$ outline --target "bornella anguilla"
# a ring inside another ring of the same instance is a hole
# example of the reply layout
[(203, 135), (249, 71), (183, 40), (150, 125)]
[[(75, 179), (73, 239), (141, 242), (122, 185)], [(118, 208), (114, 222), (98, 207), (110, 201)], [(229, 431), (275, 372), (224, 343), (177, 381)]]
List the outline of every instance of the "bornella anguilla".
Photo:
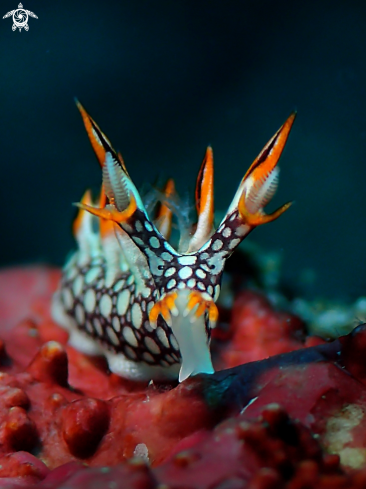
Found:
[[(274, 220), (289, 208), (291, 203), (287, 203), (271, 214), (265, 214), (264, 208), (274, 195), (278, 184), (279, 170), (277, 165), (295, 118), (294, 112), (270, 140), (246, 172), (224, 217), (215, 231), (214, 224), (213, 169), (213, 150), (208, 147), (198, 174), (195, 195), (197, 218), (195, 225), (184, 226), (187, 210), (181, 209), (172, 179), (168, 181), (164, 190), (158, 193), (155, 217), (150, 217), (119, 153), (114, 150), (109, 140), (79, 102), (77, 102), (89, 138), (102, 169), (103, 183), (98, 201), (93, 203), (90, 190), (84, 194), (72, 229), (79, 249), (69, 258), (64, 268), (62, 280), (53, 300), (53, 318), (69, 332), (69, 343), (77, 349), (89, 355), (105, 355), (111, 371), (123, 377), (135, 380), (187, 379), (191, 375), (214, 372), (210, 350), (211, 329), (215, 327), (218, 317), (217, 301), (225, 262), (244, 238), (257, 226)], [(176, 249), (169, 243), (174, 215), (180, 229), (180, 235)]]

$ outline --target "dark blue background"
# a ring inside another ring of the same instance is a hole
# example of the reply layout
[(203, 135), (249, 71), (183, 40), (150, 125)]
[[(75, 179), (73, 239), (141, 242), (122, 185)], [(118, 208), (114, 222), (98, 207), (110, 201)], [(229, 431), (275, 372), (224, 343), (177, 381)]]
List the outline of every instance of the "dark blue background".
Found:
[[(0, 265), (40, 262), (61, 264), (73, 244), (69, 225), (75, 212), (70, 203), (79, 199), (87, 186), (98, 188), (100, 173), (73, 101), (74, 96), (78, 97), (123, 155), (131, 175), (138, 187), (145, 181), (153, 182), (157, 175), (174, 176), (181, 191), (194, 188), (195, 178), (207, 144), (213, 144), (216, 167), (216, 207), (224, 211), (249, 164), (294, 108), (298, 108), (298, 117), (282, 160), (280, 188), (272, 208), (292, 199), (296, 204), (277, 221), (255, 231), (250, 237), (266, 247), (283, 252), (285, 278), (297, 284), (302, 270), (316, 270), (313, 293), (329, 296), (355, 296), (366, 294), (366, 196), (366, 5), (360, 1), (306, 1), (299, 2), (210, 0), (49, 2), (36, 0), (24, 0), (24, 7), (37, 15), (38, 19), (29, 19), (29, 32), (11, 31), (12, 19), (0, 19), (0, 51), (1, 229)], [(1, 2), (1, 16), (17, 7), (18, 0)]]

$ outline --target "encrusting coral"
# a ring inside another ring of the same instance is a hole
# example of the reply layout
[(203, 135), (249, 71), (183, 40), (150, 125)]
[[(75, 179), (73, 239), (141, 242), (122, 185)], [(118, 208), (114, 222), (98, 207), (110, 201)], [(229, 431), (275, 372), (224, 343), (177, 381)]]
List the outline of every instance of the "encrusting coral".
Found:
[[(366, 480), (366, 455), (364, 447), (366, 439), (366, 370), (364, 360), (366, 345), (366, 326), (361, 325), (350, 334), (330, 343), (315, 337), (307, 337), (303, 322), (290, 314), (274, 311), (266, 299), (257, 293), (245, 290), (235, 299), (229, 331), (217, 332), (220, 339), (213, 339), (213, 361), (215, 366), (225, 369), (211, 375), (203, 374), (192, 377), (181, 384), (135, 383), (109, 373), (104, 359), (85, 356), (67, 345), (67, 333), (53, 322), (49, 314), (49, 301), (59, 279), (59, 271), (35, 268), (4, 271), (0, 275), (0, 284), (2, 337), (0, 391), (0, 465), (1, 487), (38, 487), (46, 489), (107, 487), (120, 488), (248, 488), (252, 489), (363, 488)], [(18, 299), (23, 298), (24, 309), (9, 307), (15, 293)]]

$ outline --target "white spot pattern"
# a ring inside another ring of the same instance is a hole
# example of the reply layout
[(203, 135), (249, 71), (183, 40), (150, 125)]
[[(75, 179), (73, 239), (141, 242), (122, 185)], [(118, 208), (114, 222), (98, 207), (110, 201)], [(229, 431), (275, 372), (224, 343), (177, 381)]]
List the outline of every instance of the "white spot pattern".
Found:
[(94, 290), (95, 289), (89, 288), (85, 293), (83, 301), (84, 305), (84, 307), (87, 313), (90, 313), (94, 312), (96, 305), (96, 294)]
[(142, 232), (143, 228), (142, 223), (138, 220), (136, 220), (135, 223), (135, 228), (139, 233)]
[(93, 321), (93, 325), (97, 334), (101, 337), (103, 336), (103, 329), (100, 320), (98, 318), (94, 318)]
[(176, 283), (177, 283), (175, 279), (171, 279), (167, 284), (166, 288), (169, 290), (173, 288), (174, 286), (175, 288)]
[(87, 331), (91, 334), (95, 333), (94, 332), (93, 327), (90, 321), (86, 321), (85, 323), (85, 327)]
[(86, 273), (85, 278), (85, 282), (86, 284), (90, 284), (94, 282), (98, 277), (100, 274), (100, 268), (98, 267), (93, 267)]
[(67, 280), (71, 281), (74, 280), (74, 279), (78, 273), (78, 268), (74, 266), (70, 266), (68, 270), (67, 271), (65, 277), (66, 275)]
[(127, 356), (132, 359), (135, 360), (137, 357), (136, 353), (134, 351), (131, 347), (127, 346), (125, 346), (124, 350)]
[(152, 236), (149, 241), (149, 242), (151, 246), (152, 247), (156, 249), (160, 247), (160, 243), (157, 237), (156, 236)]
[(109, 318), (110, 315), (112, 311), (112, 301), (111, 297), (108, 294), (104, 293), (99, 303), (100, 312), (104, 317)]
[(195, 273), (196, 273), (197, 277), (202, 278), (200, 279), (204, 279), (206, 277), (206, 273), (201, 269), (197, 269)]
[(84, 325), (85, 319), (84, 308), (79, 304), (77, 304), (75, 308), (75, 318), (79, 325)]
[(148, 303), (147, 308), (147, 312), (149, 316), (151, 310), (154, 305), (154, 302), (152, 301)]
[(78, 275), (74, 281), (73, 284), (72, 288), (74, 296), (77, 297), (80, 295), (83, 289), (84, 281), (82, 275)]
[(167, 348), (169, 348), (169, 342), (166, 334), (164, 330), (160, 327), (159, 326), (156, 330), (156, 332), (157, 336), (163, 345)]
[(164, 275), (166, 276), (164, 277), (169, 277), (173, 275), (174, 275), (175, 271), (176, 273), (176, 269), (175, 267), (171, 267), (166, 270)]
[(236, 235), (242, 237), (240, 236), (244, 236), (247, 232), (248, 230), (247, 226), (243, 225), (242, 225), (237, 228), (236, 227), (235, 233)]
[(130, 294), (129, 290), (125, 289), (119, 293), (117, 303), (117, 314), (120, 316), (124, 316), (127, 310), (129, 304)]
[(193, 288), (195, 287), (196, 281), (194, 278), (192, 278), (188, 280), (187, 285), (188, 287)]
[(182, 268), (181, 268), (178, 273), (179, 277), (183, 280), (187, 279), (188, 278), (192, 275), (193, 272), (191, 267), (187, 266), (186, 266)]
[(170, 343), (173, 349), (177, 351), (179, 351), (179, 346), (177, 341), (175, 337), (173, 336), (175, 335), (170, 335)]
[(215, 288), (214, 301), (216, 302), (220, 294), (220, 285), (216, 285)]
[(117, 346), (119, 345), (119, 339), (113, 328), (110, 326), (108, 326), (107, 329), (107, 333), (109, 338), (114, 345)]
[(73, 296), (70, 289), (67, 287), (68, 288), (64, 288), (62, 292), (62, 300), (64, 304), (66, 310), (68, 310), (72, 308), (74, 300)]
[(125, 340), (131, 345), (135, 347), (139, 346), (138, 345), (138, 342), (134, 334), (132, 329), (129, 327), (127, 326), (123, 328), (122, 333)]
[(125, 284), (125, 280), (124, 279), (117, 281), (113, 288), (114, 293), (115, 292), (118, 292), (123, 288)]
[(230, 249), (234, 249), (240, 242), (241, 241), (238, 237), (237, 239), (233, 239), (233, 240), (229, 242), (229, 247)]
[(191, 265), (195, 264), (197, 260), (197, 256), (193, 255), (185, 255), (178, 258), (178, 262), (182, 265)]
[(164, 252), (161, 254), (161, 258), (165, 261), (166, 261), (170, 262), (173, 258), (173, 257), (170, 253), (166, 252)]
[(153, 228), (151, 224), (147, 221), (145, 221), (145, 226), (146, 230), (149, 230), (147, 231), (152, 232), (153, 230)]
[(144, 241), (140, 238), (139, 237), (135, 237), (134, 240), (137, 245), (142, 246), (144, 245)]
[(114, 316), (112, 320), (112, 325), (114, 329), (117, 333), (119, 333), (121, 329), (121, 324), (119, 318), (116, 316)]
[(212, 245), (212, 249), (215, 251), (217, 251), (221, 249), (223, 245), (223, 243), (220, 239), (216, 239)]
[(138, 303), (134, 303), (132, 306), (132, 313), (131, 311), (132, 317), (132, 322), (134, 327), (138, 329), (139, 328), (141, 327), (142, 323), (142, 312), (140, 307)]
[(143, 359), (149, 363), (153, 363), (154, 362), (154, 358), (150, 353), (146, 352), (145, 351), (142, 355)]
[(151, 294), (151, 289), (148, 287), (144, 287), (141, 291), (141, 293), (144, 298), (148, 298)]
[(146, 336), (144, 341), (147, 348), (154, 354), (160, 354), (161, 352), (160, 348), (159, 347), (155, 341), (151, 338)]

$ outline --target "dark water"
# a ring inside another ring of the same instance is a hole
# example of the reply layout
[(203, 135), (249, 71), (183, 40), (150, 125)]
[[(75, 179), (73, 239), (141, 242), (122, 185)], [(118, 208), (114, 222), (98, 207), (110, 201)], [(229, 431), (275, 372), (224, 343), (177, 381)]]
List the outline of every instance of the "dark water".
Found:
[[(296, 205), (277, 221), (255, 231), (250, 237), (269, 248), (283, 252), (285, 278), (297, 284), (302, 270), (315, 270), (314, 294), (355, 296), (366, 294), (366, 53), (366, 6), (364, 2), (325, 1), (289, 2), (267, 1), (128, 1), (51, 2), (27, 0), (23, 7), (34, 12), (39, 19), (29, 18), (29, 31), (11, 31), (12, 19), (0, 19), (1, 222), (0, 263), (5, 265), (42, 261), (60, 265), (73, 244), (69, 225), (74, 214), (71, 203), (79, 199), (87, 186), (99, 187), (100, 174), (72, 98), (77, 96), (124, 156), (131, 175), (138, 186), (161, 175), (174, 176), (181, 191), (193, 190), (196, 176), (206, 145), (213, 144), (216, 166), (216, 206), (222, 210), (228, 205), (241, 178), (256, 155), (295, 107), (298, 111), (298, 117), (282, 160), (280, 188), (272, 207), (293, 199)], [(17, 0), (1, 2), (1, 18), (7, 11), (17, 8)]]

